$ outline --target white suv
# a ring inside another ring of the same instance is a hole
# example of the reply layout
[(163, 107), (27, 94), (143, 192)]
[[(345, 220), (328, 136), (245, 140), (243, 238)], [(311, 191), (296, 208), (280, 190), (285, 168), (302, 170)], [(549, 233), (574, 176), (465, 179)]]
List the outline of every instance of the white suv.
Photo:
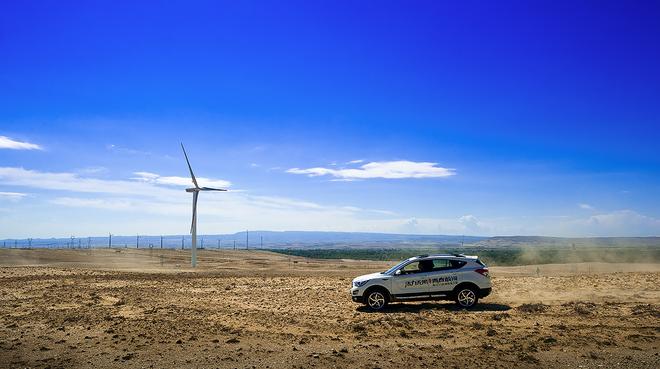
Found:
[(387, 271), (360, 276), (354, 279), (352, 283), (351, 296), (354, 302), (365, 303), (371, 310), (381, 310), (390, 302), (396, 301), (425, 300), (435, 300), (442, 299), (455, 300), (458, 305), (465, 308), (473, 307), (479, 299), (489, 295), (492, 287), (488, 269), (476, 256), (468, 256), (460, 254), (452, 255), (421, 255), (404, 260)]

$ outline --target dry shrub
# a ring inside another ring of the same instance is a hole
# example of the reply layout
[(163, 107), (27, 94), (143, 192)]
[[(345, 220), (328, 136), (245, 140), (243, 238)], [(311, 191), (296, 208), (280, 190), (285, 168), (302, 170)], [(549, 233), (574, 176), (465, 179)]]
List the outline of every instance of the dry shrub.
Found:
[(497, 313), (492, 316), (493, 320), (497, 321), (501, 321), (502, 320), (510, 317), (511, 316), (507, 313)]
[(648, 315), (652, 316), (656, 318), (660, 318), (660, 310), (655, 307), (654, 305), (650, 304), (641, 304), (634, 306), (632, 309), (632, 314), (635, 315)]
[(534, 356), (530, 354), (526, 353), (521, 353), (519, 354), (518, 355), (518, 359), (523, 362), (534, 364), (538, 364), (539, 362), (539, 360)]
[(353, 331), (357, 333), (366, 333), (366, 326), (362, 324), (354, 324), (352, 327)]
[(527, 313), (542, 313), (548, 310), (549, 306), (545, 304), (541, 303), (530, 303), (528, 304), (524, 304), (520, 305), (517, 309), (522, 312)]
[(596, 307), (596, 304), (589, 302), (571, 302), (561, 305), (565, 307), (572, 308), (577, 314), (584, 315), (589, 315), (593, 313)]

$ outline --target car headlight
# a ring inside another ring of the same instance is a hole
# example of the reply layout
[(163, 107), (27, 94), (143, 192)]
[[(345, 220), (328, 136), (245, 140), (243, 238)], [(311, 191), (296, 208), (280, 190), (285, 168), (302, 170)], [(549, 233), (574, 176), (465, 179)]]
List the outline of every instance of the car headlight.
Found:
[(368, 284), (368, 280), (364, 281), (354, 281), (353, 283), (354, 287), (359, 287), (357, 288), (364, 286), (367, 282)]

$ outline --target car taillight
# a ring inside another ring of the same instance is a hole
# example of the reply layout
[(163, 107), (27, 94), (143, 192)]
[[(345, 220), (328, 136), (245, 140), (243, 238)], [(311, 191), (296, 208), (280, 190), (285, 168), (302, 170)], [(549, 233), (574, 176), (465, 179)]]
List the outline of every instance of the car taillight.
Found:
[(479, 268), (481, 269), (477, 269), (474, 271), (486, 277), (489, 277), (489, 270), (486, 268)]

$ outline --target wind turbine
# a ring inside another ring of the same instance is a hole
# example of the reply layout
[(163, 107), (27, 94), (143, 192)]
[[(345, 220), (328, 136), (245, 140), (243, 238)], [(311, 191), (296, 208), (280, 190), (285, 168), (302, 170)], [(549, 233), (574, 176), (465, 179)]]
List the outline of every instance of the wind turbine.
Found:
[(188, 188), (185, 191), (193, 194), (192, 220), (191, 229), (192, 240), (191, 255), (191, 265), (193, 268), (196, 267), (196, 260), (197, 224), (197, 202), (200, 191), (228, 191), (225, 189), (221, 189), (206, 187), (201, 187), (199, 186), (192, 169), (189, 161), (184, 147), (181, 142), (181, 146), (189, 169), (191, 177), (194, 187)]

